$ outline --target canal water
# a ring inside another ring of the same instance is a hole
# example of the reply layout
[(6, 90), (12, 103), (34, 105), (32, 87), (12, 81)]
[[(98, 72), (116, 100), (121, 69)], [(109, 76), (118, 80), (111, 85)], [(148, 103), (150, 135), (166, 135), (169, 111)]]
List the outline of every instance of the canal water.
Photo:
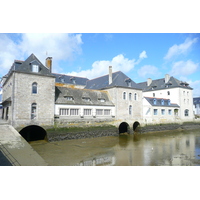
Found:
[(72, 140), (68, 140), (53, 142), (49, 142), (42, 140), (30, 142), (30, 144), (47, 163), (51, 166), (200, 166), (200, 130), (180, 131), (169, 131), (156, 133), (152, 133), (128, 135), (102, 137)]

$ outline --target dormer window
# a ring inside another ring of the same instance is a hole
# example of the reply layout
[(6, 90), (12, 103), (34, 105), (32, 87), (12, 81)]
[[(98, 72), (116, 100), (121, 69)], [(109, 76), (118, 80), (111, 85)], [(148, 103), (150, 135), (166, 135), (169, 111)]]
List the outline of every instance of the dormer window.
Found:
[(32, 72), (34, 72), (38, 73), (39, 71), (39, 66), (37, 65), (32, 65)]
[(164, 100), (162, 98), (161, 103), (161, 105), (164, 105)]
[(83, 100), (88, 102), (92, 100), (88, 97), (82, 97)]
[(97, 99), (101, 102), (105, 102), (105, 100), (106, 99), (102, 98)]
[(73, 84), (77, 84), (76, 83), (75, 77), (71, 77), (70, 80), (71, 80)]
[(168, 101), (168, 105), (171, 105), (171, 103), (169, 99)]
[(72, 101), (73, 99), (73, 97), (71, 96), (65, 96), (64, 98), (68, 101)]
[(125, 81), (126, 82), (128, 87), (131, 87), (131, 80), (132, 79), (129, 78), (125, 79)]
[(156, 99), (153, 99), (153, 104), (156, 105), (157, 101)]

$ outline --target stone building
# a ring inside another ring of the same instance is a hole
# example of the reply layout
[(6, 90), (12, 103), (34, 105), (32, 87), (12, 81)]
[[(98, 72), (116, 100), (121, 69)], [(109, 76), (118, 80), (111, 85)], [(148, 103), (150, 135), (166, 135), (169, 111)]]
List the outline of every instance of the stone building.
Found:
[(53, 126), (57, 123), (64, 126), (72, 124), (76, 125), (92, 125), (97, 122), (104, 123), (110, 123), (119, 127), (119, 132), (127, 132), (134, 131), (138, 125), (140, 125), (190, 121), (194, 120), (193, 109), (192, 89), (187, 82), (182, 82), (173, 77), (167, 75), (163, 78), (155, 80), (149, 79), (145, 82), (137, 84), (121, 71), (113, 72), (111, 65), (108, 69), (108, 74), (91, 80), (81, 77), (77, 77), (68, 75), (52, 73), (52, 58), (48, 57), (44, 66), (33, 53), (24, 61), (15, 60), (8, 74), (3, 77), (2, 82), (3, 90), (2, 103), (3, 107), (2, 112), (2, 118), (6, 120), (15, 127), (25, 127), (31, 125), (37, 125), (42, 127), (47, 126)]
[(193, 98), (193, 106), (194, 114), (197, 116), (195, 117), (200, 117), (200, 97), (195, 97), (197, 98)]
[[(3, 95), (2, 99), (3, 111), (2, 118), (8, 120), (9, 123), (15, 127), (24, 126), (34, 124), (42, 126), (54, 124), (54, 113), (55, 91), (55, 77), (51, 73), (51, 62), (49, 65), (45, 66), (40, 62), (34, 54), (32, 54), (24, 61), (15, 60), (8, 74), (3, 77), (2, 86), (3, 84)], [(51, 61), (51, 58), (47, 58), (47, 61)]]

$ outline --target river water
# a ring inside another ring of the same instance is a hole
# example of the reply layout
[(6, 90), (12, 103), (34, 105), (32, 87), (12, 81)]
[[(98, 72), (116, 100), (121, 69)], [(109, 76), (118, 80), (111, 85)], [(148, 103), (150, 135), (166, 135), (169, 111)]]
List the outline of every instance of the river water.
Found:
[(30, 144), (47, 163), (51, 166), (127, 166), (200, 166), (200, 130), (191, 130), (189, 131), (169, 131), (165, 132), (141, 134), (116, 136), (71, 140), (67, 140), (54, 142), (49, 142), (42, 140), (30, 142)]

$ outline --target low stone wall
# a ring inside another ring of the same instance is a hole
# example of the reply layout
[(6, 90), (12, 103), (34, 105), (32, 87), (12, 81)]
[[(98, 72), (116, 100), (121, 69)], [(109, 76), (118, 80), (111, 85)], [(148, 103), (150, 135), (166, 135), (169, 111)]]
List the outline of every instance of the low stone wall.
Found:
[(200, 123), (185, 123), (181, 124), (168, 124), (148, 125), (140, 128), (140, 131), (137, 132), (144, 133), (153, 132), (164, 131), (180, 129), (181, 130), (190, 130), (199, 129), (200, 131)]
[(47, 139), (49, 142), (65, 140), (78, 139), (87, 138), (91, 138), (107, 136), (119, 136), (118, 129), (114, 127), (104, 128), (99, 127), (99, 128), (92, 129), (88, 128), (89, 129), (83, 128), (79, 131), (70, 131), (70, 129), (67, 131), (60, 129), (62, 130), (57, 130), (55, 129), (54, 131), (50, 130), (49, 132), (47, 129)]

